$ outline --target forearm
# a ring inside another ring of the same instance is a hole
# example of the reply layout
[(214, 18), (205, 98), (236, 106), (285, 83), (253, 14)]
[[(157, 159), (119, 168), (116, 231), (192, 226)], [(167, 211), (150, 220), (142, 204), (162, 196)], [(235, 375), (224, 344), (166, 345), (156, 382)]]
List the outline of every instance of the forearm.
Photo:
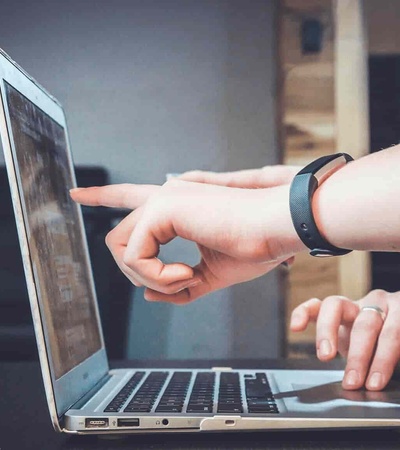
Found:
[(330, 177), (317, 190), (313, 198), (313, 212), (318, 227), (321, 233), (329, 242), (338, 247), (359, 250), (382, 251), (400, 251), (400, 145), (392, 148), (367, 156), (348, 164)]

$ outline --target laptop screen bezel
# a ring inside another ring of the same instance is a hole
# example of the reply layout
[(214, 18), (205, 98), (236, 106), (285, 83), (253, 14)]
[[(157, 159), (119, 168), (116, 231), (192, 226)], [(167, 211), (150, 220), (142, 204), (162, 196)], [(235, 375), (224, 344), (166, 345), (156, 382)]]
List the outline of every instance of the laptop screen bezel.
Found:
[(84, 241), (85, 253), (89, 268), (90, 286), (95, 305), (95, 318), (99, 333), (101, 344), (100, 349), (58, 379), (55, 378), (51, 357), (50, 347), (46, 341), (46, 329), (44, 325), (44, 317), (41, 313), (40, 294), (36, 285), (28, 246), (29, 228), (26, 218), (26, 209), (24, 201), (13, 139), (5, 89), (5, 81), (50, 117), (64, 129), (66, 141), (66, 150), (74, 187), (76, 184), (65, 115), (61, 105), (8, 57), (4, 52), (0, 51), (0, 74), (1, 106), (0, 122), (1, 138), (9, 181), (22, 257), (38, 347), (40, 361), (50, 412), (55, 408), (58, 419), (78, 400), (96, 384), (109, 370), (97, 301), (82, 216), (81, 209), (78, 208), (79, 223)]

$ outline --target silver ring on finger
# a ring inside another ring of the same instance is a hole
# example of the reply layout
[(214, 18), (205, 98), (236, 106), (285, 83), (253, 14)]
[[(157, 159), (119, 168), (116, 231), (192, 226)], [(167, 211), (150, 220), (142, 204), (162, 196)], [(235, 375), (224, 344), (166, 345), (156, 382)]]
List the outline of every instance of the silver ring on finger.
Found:
[(378, 306), (374, 305), (370, 305), (362, 307), (359, 314), (360, 314), (364, 311), (371, 311), (375, 312), (379, 314), (383, 322), (384, 322), (386, 318), (386, 314), (383, 310), (383, 309)]

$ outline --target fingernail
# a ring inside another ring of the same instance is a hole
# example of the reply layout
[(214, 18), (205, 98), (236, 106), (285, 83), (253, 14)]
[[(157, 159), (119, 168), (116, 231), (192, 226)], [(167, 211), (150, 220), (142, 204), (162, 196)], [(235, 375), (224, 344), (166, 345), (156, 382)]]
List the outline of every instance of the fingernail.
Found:
[(195, 278), (186, 286), (189, 287), (194, 287), (201, 284), (202, 282), (203, 284), (203, 280), (199, 278)]
[(359, 380), (359, 376), (357, 371), (353, 369), (346, 374), (345, 380), (345, 384), (349, 386), (354, 386), (358, 384)]
[(70, 193), (77, 192), (84, 190), (86, 188), (73, 188), (69, 190)]
[(295, 316), (292, 316), (290, 325), (293, 326), (297, 327), (301, 325), (302, 323), (302, 318), (299, 316), (293, 315)]
[(198, 279), (192, 281), (180, 289), (178, 292), (180, 292), (188, 288), (191, 288), (199, 285), (204, 282), (203, 281)]
[(281, 263), (280, 266), (286, 271), (290, 271), (291, 267), (291, 265), (285, 261)]
[(330, 355), (332, 350), (331, 344), (330, 344), (329, 340), (328, 340), (325, 339), (320, 342), (319, 351), (318, 350), (319, 356), (325, 357)]
[(383, 379), (382, 374), (378, 372), (374, 372), (369, 379), (367, 385), (368, 383), (368, 387), (371, 388), (375, 389), (381, 387)]
[(166, 176), (166, 180), (168, 181), (174, 178), (178, 178), (183, 174), (179, 173), (167, 173)]

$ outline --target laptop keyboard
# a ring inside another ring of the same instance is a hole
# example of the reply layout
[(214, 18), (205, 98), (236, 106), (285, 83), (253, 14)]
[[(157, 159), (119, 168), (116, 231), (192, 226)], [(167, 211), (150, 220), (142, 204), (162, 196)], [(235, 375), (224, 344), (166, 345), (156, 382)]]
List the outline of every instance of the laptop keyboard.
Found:
[(155, 412), (167, 412), (178, 413), (182, 412), (183, 405), (186, 397), (191, 379), (191, 372), (175, 372), (170, 381), (159, 402)]
[(133, 397), (124, 410), (124, 412), (139, 412), (146, 413), (150, 412), (166, 380), (168, 376), (168, 372), (151, 372), (148, 376), (142, 385), (137, 392)]
[(131, 378), (128, 382), (119, 392), (114, 398), (110, 404), (105, 408), (104, 412), (119, 412), (127, 400), (138, 385), (144, 376), (146, 372), (136, 372)]
[(265, 373), (257, 373), (255, 379), (245, 379), (245, 389), (248, 408), (248, 413), (279, 413), (278, 409)]
[(241, 388), (241, 378), (239, 372), (221, 372), (219, 378), (218, 391), (215, 396), (216, 384), (218, 380), (215, 372), (198, 372), (191, 387), (192, 372), (174, 372), (163, 392), (165, 385), (170, 372), (154, 371), (149, 373), (145, 379), (145, 371), (135, 373), (104, 410), (104, 412), (149, 413), (153, 410), (157, 413), (180, 413), (209, 414), (214, 412), (221, 414), (239, 414), (247, 412), (253, 414), (275, 414), (280, 413), (278, 409), (265, 373), (245, 374), (243, 378), (244, 389)]
[(201, 372), (197, 374), (189, 400), (186, 412), (197, 413), (210, 413), (213, 411), (214, 401), (215, 379), (215, 373)]
[(243, 409), (240, 385), (239, 374), (234, 372), (222, 372), (220, 376), (220, 381), (218, 401), (218, 406), (217, 413), (243, 413)]

